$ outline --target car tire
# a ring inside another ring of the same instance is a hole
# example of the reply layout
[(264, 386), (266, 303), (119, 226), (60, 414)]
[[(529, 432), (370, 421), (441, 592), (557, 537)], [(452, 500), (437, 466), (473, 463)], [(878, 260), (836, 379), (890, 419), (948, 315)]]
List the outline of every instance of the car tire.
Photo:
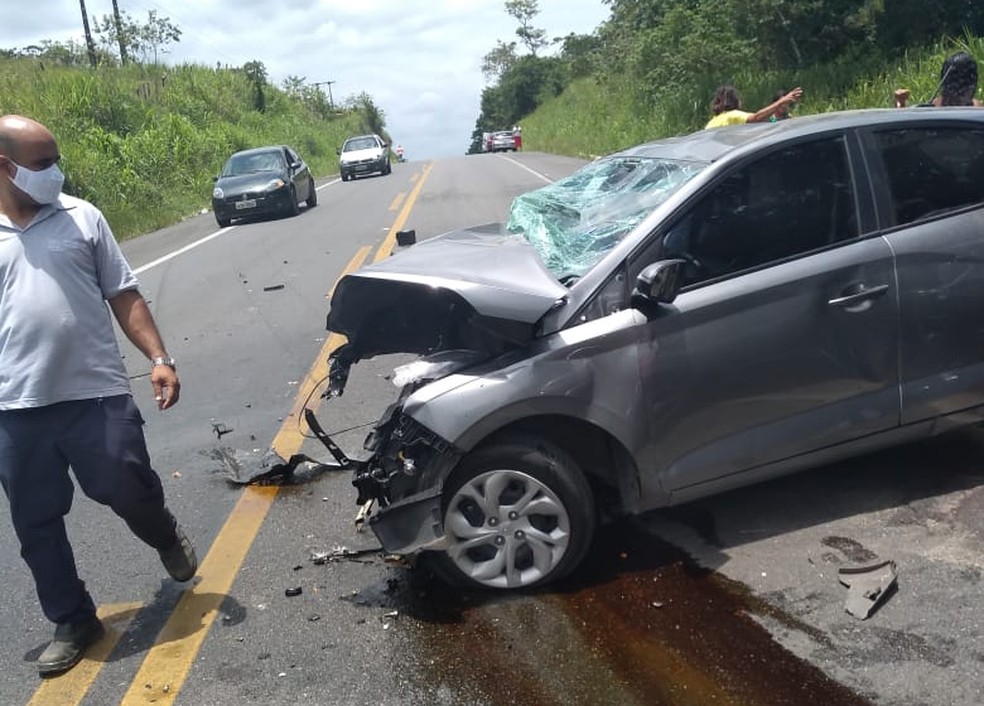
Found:
[(316, 206), (318, 202), (318, 198), (317, 191), (314, 179), (311, 179), (309, 187), (309, 192), (306, 200), (306, 204), (308, 208), (312, 208)]
[(384, 175), (388, 175), (392, 172), (392, 168), (391, 164), (388, 160), (387, 162), (384, 171)]
[(581, 563), (591, 543), (596, 525), (596, 512), (592, 491), (576, 461), (560, 448), (544, 440), (524, 435), (510, 435), (475, 450), (464, 458), (446, 482), (442, 502), (442, 516), (447, 543), (443, 552), (435, 557), (435, 567), (440, 575), (453, 584), (490, 589), (523, 589), (548, 583), (564, 576)]
[(289, 189), (288, 199), (286, 205), (287, 212), (288, 216), (297, 216), (300, 212), (296, 189), (292, 184)]
[(215, 218), (217, 223), (219, 227), (223, 228), (227, 227), (231, 225), (231, 218), (223, 218), (216, 214), (215, 213)]

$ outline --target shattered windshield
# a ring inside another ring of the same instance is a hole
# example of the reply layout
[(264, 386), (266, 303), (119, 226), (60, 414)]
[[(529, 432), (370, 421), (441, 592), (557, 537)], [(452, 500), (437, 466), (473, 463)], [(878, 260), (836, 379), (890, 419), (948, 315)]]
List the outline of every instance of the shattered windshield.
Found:
[(537, 251), (546, 266), (562, 282), (569, 283), (584, 274), (642, 220), (682, 185), (705, 168), (707, 163), (632, 156), (617, 156), (595, 161), (563, 180), (517, 197), (511, 205), (507, 227), (510, 232), (526, 239)]

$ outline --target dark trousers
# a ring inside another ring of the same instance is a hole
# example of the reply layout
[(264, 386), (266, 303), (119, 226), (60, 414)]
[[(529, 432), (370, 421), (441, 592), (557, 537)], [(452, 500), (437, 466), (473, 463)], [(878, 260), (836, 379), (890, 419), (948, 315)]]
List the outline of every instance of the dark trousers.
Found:
[(95, 613), (95, 606), (77, 572), (73, 552), (67, 536), (64, 517), (71, 509), (74, 487), (68, 472), (70, 466), (81, 489), (88, 497), (111, 508), (143, 542), (158, 550), (170, 548), (175, 540), (175, 520), (165, 506), (161, 480), (151, 466), (142, 429), (143, 420), (130, 394), (105, 398), (67, 402), (31, 409), (0, 411), (0, 482), (9, 500), (13, 525), (21, 546), (21, 554), (33, 574), (42, 610), (48, 619), (56, 623), (70, 622)]

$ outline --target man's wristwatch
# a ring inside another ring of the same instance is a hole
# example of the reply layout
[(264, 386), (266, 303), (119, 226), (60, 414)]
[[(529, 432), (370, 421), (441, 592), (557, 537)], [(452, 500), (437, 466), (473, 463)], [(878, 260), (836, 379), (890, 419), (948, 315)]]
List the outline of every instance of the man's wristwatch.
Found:
[(175, 359), (169, 356), (159, 356), (151, 359), (152, 366), (156, 367), (162, 365), (167, 366), (176, 371), (176, 363)]

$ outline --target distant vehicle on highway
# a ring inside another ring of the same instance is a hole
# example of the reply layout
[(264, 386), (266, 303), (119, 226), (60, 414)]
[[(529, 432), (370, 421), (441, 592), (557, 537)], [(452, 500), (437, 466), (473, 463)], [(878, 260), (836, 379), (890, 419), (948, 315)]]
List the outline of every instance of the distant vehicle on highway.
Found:
[(516, 151), (517, 147), (513, 131), (495, 131), (491, 137), (491, 152), (508, 151)]
[(378, 135), (372, 134), (348, 138), (338, 152), (339, 156), (339, 168), (342, 181), (353, 180), (356, 176), (377, 173), (386, 175), (391, 173), (391, 159), (388, 144)]
[(216, 221), (220, 227), (229, 226), (233, 219), (252, 216), (275, 214), (298, 215), (302, 201), (310, 208), (317, 206), (317, 193), (314, 179), (307, 164), (291, 147), (283, 145), (256, 148), (237, 152), (228, 159), (213, 184), (212, 207)]
[(680, 503), (984, 420), (984, 111), (976, 107), (838, 112), (708, 130), (639, 146), (596, 161), (563, 180), (515, 198), (507, 222), (439, 235), (341, 279), (332, 297), (327, 327), (348, 340), (331, 355), (329, 393), (340, 395), (353, 362), (381, 354), (412, 353), (423, 357), (394, 371), (393, 382), (402, 390), (365, 441), (370, 456), (354, 465), (359, 504), (376, 503), (368, 521), (387, 553), (437, 552), (439, 570), (456, 582), (513, 590), (550, 582), (572, 570), (586, 556), (598, 521)]

